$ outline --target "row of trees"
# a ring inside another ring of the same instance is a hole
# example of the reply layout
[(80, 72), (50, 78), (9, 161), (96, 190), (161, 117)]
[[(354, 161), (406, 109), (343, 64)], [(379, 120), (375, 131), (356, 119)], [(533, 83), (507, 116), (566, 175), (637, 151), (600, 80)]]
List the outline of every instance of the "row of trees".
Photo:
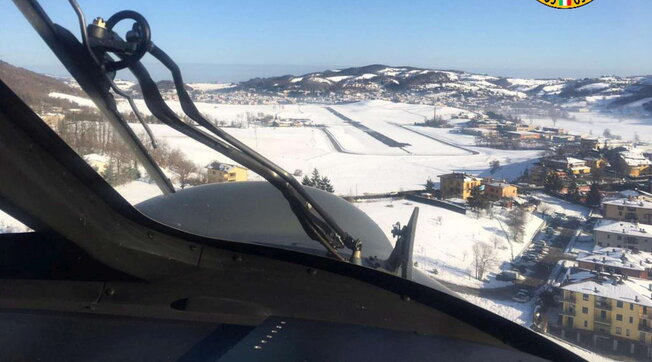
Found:
[(329, 178), (325, 176), (321, 176), (318, 169), (314, 168), (311, 176), (305, 175), (302, 180), (302, 184), (306, 186), (311, 186), (331, 193), (335, 192)]
[[(546, 175), (544, 182), (544, 188), (547, 192), (556, 193), (562, 191), (565, 186), (564, 180), (555, 172), (551, 172)], [(591, 185), (589, 191), (586, 195), (585, 203), (589, 206), (596, 207), (600, 205), (602, 197), (598, 184), (594, 181)], [(579, 189), (579, 185), (575, 179), (570, 179), (568, 182), (566, 197), (570, 202), (581, 203), (583, 196)]]
[(96, 113), (88, 109), (82, 109), (82, 111), (66, 113), (64, 119), (59, 122), (56, 130), (61, 138), (80, 155), (98, 154), (104, 156), (109, 160), (103, 170), (98, 170), (107, 182), (115, 186), (137, 179), (141, 177), (133, 153), (121, 139), (115, 135), (111, 126)]
[[(156, 149), (149, 142), (143, 141), (148, 151), (154, 160), (160, 167), (168, 169), (176, 174), (176, 181), (182, 189), (189, 185), (192, 186), (208, 183), (206, 170), (187, 158), (181, 150), (177, 148), (173, 149), (166, 142), (158, 140)], [(146, 136), (140, 135), (141, 140)]]
[[(141, 177), (134, 153), (114, 131), (111, 125), (107, 122), (95, 111), (89, 108), (82, 108), (77, 112), (66, 112), (63, 119), (56, 125), (56, 130), (60, 137), (80, 155), (96, 154), (104, 156), (108, 159), (105, 169), (99, 170), (105, 180), (113, 186), (117, 186)], [(145, 135), (141, 133), (139, 137), (154, 160), (161, 167), (167, 169), (176, 174), (176, 181), (182, 189), (189, 185), (195, 185), (207, 182), (205, 171), (189, 159), (178, 149), (173, 149), (165, 142), (157, 139), (157, 145), (155, 149)]]

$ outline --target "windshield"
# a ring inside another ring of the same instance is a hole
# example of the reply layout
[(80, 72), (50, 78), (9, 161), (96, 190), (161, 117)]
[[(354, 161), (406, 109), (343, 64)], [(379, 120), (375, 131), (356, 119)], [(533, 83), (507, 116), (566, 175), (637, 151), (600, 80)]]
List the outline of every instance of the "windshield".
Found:
[[(573, 2), (528, 0), (508, 4), (482, 1), (347, 4), (334, 2), (228, 3), (165, 3), (154, 7), (136, 3), (80, 3), (88, 23), (100, 24), (120, 10), (133, 9), (147, 17), (152, 41), (179, 65), (185, 87), (198, 113), (189, 113), (173, 77), (154, 52), (141, 58), (164, 102), (153, 109), (143, 77), (122, 68), (113, 76), (115, 104), (135, 138), (129, 139), (61, 63), (15, 7), (7, 3), (0, 7), (0, 77), (70, 146), (127, 201), (155, 221), (194, 234), (239, 242), (258, 243), (332, 257), (391, 272), (436, 288), (445, 288), (484, 308), (594, 357), (643, 360), (652, 357), (652, 86), (651, 2), (594, 0), (572, 10)], [(56, 23), (62, 25), (83, 42), (78, 16), (68, 2), (41, 4)], [(27, 227), (0, 210), (0, 233), (28, 232)], [(243, 143), (225, 151), (215, 140), (221, 130)], [(156, 112), (166, 107), (189, 129), (172, 125)], [(112, 30), (124, 37), (134, 21), (123, 21)], [(281, 167), (293, 181), (282, 178)]]

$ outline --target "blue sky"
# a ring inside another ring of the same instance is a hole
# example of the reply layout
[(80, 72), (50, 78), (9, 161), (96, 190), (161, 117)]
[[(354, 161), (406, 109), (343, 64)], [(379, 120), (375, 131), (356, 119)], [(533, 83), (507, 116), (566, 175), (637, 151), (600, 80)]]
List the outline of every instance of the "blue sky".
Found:
[[(410, 65), (444, 69), (456, 69), (501, 75), (538, 77), (652, 74), (652, 0), (595, 0), (590, 4), (577, 10), (554, 10), (531, 0), (390, 1), (386, 0), (296, 0), (131, 1), (121, 0), (103, 1), (79, 0), (88, 20), (100, 15), (107, 18), (116, 11), (127, 9), (139, 11), (147, 17), (153, 29), (153, 40), (182, 65), (191, 80), (241, 80), (254, 76), (300, 73), (330, 67), (341, 67), (380, 63), (394, 65)], [(0, 0), (0, 59), (33, 69), (56, 71), (57, 62), (10, 0)], [(75, 15), (66, 0), (42, 2), (55, 21), (78, 32)]]

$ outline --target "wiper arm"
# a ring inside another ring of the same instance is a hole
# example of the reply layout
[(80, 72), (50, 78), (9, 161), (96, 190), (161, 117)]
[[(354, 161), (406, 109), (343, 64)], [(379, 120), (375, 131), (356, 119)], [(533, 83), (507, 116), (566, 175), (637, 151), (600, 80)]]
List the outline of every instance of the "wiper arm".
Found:
[[(91, 39), (102, 59), (107, 59), (106, 53), (111, 52), (119, 56), (121, 60), (116, 62), (106, 60), (101, 66), (103, 71), (110, 69), (115, 70), (128, 67), (138, 80), (147, 106), (154, 116), (172, 128), (225, 155), (262, 176), (280, 191), (289, 203), (293, 212), (297, 217), (305, 231), (311, 238), (320, 242), (334, 258), (345, 260), (335, 249), (346, 247), (352, 250), (351, 261), (360, 262), (361, 242), (344, 231), (310, 194), (289, 173), (205, 119), (195, 106), (185, 89), (179, 68), (164, 52), (151, 43), (149, 26), (143, 16), (133, 11), (123, 11), (113, 15), (102, 29), (97, 29), (98, 25), (93, 23), (93, 34), (100, 35), (95, 39)], [(172, 72), (175, 84), (184, 113), (215, 136), (207, 134), (201, 130), (180, 120), (174, 111), (168, 107), (146, 69), (139, 60), (148, 50)], [(136, 21), (132, 30), (128, 33), (126, 42), (111, 30), (117, 23), (125, 19), (131, 19)]]
[[(113, 91), (127, 100), (134, 114), (145, 130), (149, 138), (153, 148), (157, 147), (155, 139), (150, 127), (143, 119), (132, 97), (120, 89), (108, 75), (106, 72), (101, 72)], [(101, 67), (102, 64), (92, 50), (88, 38), (88, 32), (86, 26), (86, 22), (84, 14), (76, 0), (68, 0), (77, 15), (82, 37), (82, 41), (89, 55), (96, 64)]]
[(156, 184), (165, 195), (175, 192), (172, 184), (154, 161), (136, 135), (117, 109), (114, 98), (108, 91), (109, 85), (107, 78), (86, 48), (66, 29), (53, 23), (49, 17), (35, 0), (13, 0), (17, 7), (66, 68), (114, 127), (121, 138), (134, 153), (138, 161), (142, 164)]
[(263, 177), (278, 189), (290, 203), (291, 208), (310, 237), (320, 242), (328, 251), (331, 255), (339, 259), (344, 260), (337, 252), (336, 248), (343, 247), (334, 243), (332, 236), (328, 230), (328, 226), (315, 217), (310, 211), (310, 205), (302, 200), (292, 189), (288, 188), (279, 175), (263, 165), (253, 158), (223, 141), (205, 133), (196, 127), (188, 124), (179, 119), (175, 112), (168, 107), (161, 95), (156, 84), (151, 78), (145, 67), (140, 62), (136, 62), (128, 67), (138, 80), (146, 105), (153, 115), (165, 124), (191, 138), (245, 166)]
[(321, 217), (332, 230), (339, 246), (345, 246), (350, 249), (355, 253), (361, 251), (361, 245), (359, 240), (355, 240), (341, 228), (328, 212), (322, 208), (320, 204), (312, 197), (296, 179), (285, 170), (237, 139), (204, 118), (197, 108), (186, 90), (179, 67), (165, 52), (152, 43), (149, 53), (157, 59), (167, 68), (171, 71), (176, 89), (182, 109), (189, 118), (219, 137), (229, 143), (242, 152), (256, 161), (262, 166), (268, 169), (285, 182), (280, 185), (285, 189), (292, 190), (302, 199), (302, 203), (308, 203), (315, 213)]

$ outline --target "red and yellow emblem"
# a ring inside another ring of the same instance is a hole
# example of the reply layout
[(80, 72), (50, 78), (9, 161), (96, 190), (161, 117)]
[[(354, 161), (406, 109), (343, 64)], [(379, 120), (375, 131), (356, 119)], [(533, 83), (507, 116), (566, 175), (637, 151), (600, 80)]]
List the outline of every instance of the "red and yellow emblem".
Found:
[(543, 4), (554, 8), (561, 9), (571, 9), (580, 7), (586, 5), (594, 0), (536, 0)]

